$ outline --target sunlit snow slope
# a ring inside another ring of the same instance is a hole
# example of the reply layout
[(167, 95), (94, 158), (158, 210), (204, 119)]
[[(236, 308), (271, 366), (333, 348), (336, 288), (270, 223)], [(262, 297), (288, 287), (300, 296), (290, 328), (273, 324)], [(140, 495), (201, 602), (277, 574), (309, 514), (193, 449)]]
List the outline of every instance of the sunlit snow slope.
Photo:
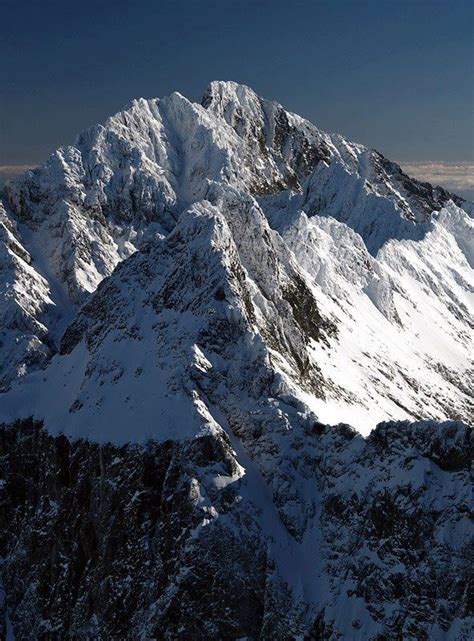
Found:
[(44, 165), (7, 186), (0, 214), (0, 312), (1, 324), (0, 421), (33, 415), (54, 431), (118, 441), (184, 437), (215, 429), (216, 408), (228, 417), (264, 415), (292, 424), (291, 414), (315, 413), (323, 423), (348, 422), (367, 434), (379, 420), (394, 418), (472, 419), (474, 223), (463, 200), (439, 188), (412, 179), (380, 154), (336, 135), (326, 134), (307, 121), (260, 97), (247, 87), (228, 82), (212, 82), (199, 105), (176, 93), (163, 99), (135, 100), (128, 108), (80, 135), (74, 146), (58, 149)]

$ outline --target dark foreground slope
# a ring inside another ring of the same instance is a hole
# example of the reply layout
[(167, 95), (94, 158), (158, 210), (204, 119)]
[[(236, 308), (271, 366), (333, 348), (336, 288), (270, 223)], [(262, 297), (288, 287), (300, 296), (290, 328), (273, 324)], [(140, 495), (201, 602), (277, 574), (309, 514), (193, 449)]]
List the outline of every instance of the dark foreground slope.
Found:
[(208, 435), (186, 441), (117, 446), (50, 436), (39, 423), (24, 421), (0, 430), (1, 518), (0, 540), (6, 603), (1, 626), (13, 628), (17, 640), (212, 640), (287, 640), (291, 639), (383, 641), (452, 639), (458, 641), (472, 639), (472, 564), (474, 541), (469, 516), (472, 500), (469, 467), (472, 456), (472, 431), (462, 423), (382, 423), (366, 440), (346, 426), (328, 427), (315, 423), (300, 456), (306, 478), (307, 524), (304, 536), (291, 535), (272, 514), (271, 500), (262, 493), (250, 467), (244, 474), (226, 434)]

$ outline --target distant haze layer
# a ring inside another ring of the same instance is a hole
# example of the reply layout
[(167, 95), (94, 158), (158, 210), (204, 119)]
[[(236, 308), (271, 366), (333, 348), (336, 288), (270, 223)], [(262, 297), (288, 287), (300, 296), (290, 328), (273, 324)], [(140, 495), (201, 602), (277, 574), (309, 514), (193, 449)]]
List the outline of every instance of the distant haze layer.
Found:
[(406, 161), (399, 163), (407, 174), (420, 180), (428, 182), (435, 185), (439, 185), (469, 200), (474, 200), (474, 162), (455, 162), (433, 161)]
[(9, 180), (14, 178), (20, 175), (30, 169), (34, 167), (34, 165), (4, 165), (0, 167), (0, 189)]

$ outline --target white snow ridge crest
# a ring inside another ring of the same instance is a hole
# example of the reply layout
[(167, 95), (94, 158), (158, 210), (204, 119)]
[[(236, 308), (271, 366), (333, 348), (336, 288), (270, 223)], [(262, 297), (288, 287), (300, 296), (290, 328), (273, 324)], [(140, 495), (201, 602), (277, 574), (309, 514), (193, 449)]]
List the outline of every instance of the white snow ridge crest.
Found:
[[(275, 103), (263, 101), (249, 88), (231, 83), (212, 82), (200, 106), (176, 93), (162, 100), (135, 100), (128, 109), (80, 136), (75, 147), (59, 149), (44, 166), (8, 186), (2, 225), (5, 275), (1, 300), (5, 346), (1, 377), (4, 390), (14, 382), (14, 396), (26, 396), (15, 380), (40, 367), (58, 350), (60, 335), (84, 301), (121, 261), (180, 230), (180, 216), (189, 216), (193, 202), (210, 216), (221, 216), (227, 221), (232, 239), (239, 247), (234, 264), (247, 282), (244, 302), (250, 310), (249, 331), (261, 333), (278, 376), (292, 379), (303, 401), (326, 422), (348, 421), (366, 434), (380, 420), (394, 418), (472, 418), (472, 399), (468, 383), (472, 368), (473, 222), (457, 197), (407, 178), (398, 167), (374, 152), (334, 135), (328, 135)], [(286, 291), (303, 283), (305, 293), (290, 298), (315, 309), (316, 318), (308, 318), (309, 309), (302, 311), (301, 318), (333, 329), (315, 338), (310, 332), (294, 346), (285, 334), (290, 304)], [(37, 417), (46, 418), (34, 397), (47, 399), (38, 382), (46, 375), (38, 374), (26, 383), (33, 405), (27, 409)], [(47, 372), (70, 368), (75, 355), (57, 355)], [(254, 234), (244, 240), (236, 222), (243, 213)], [(133, 296), (122, 301), (130, 318), (135, 314)], [(313, 371), (313, 385), (301, 373), (306, 366)], [(298, 380), (289, 372), (300, 359)], [(10, 396), (5, 396), (1, 408), (8, 414)], [(279, 309), (272, 308), (272, 295), (281, 302)], [(78, 409), (77, 422), (89, 423)], [(77, 379), (77, 394), (86, 381)], [(122, 272), (113, 281), (118, 287)], [(103, 423), (103, 410), (97, 410)]]
[[(176, 93), (161, 99), (133, 101), (128, 108), (80, 135), (74, 146), (58, 149), (43, 166), (8, 184), (0, 211), (1, 318), (0, 423), (17, 427), (5, 429), (4, 448), (32, 458), (33, 443), (43, 452), (57, 451), (47, 472), (35, 472), (58, 515), (77, 500), (84, 522), (72, 532), (84, 563), (63, 581), (67, 595), (95, 581), (101, 586), (94, 606), (71, 600), (71, 618), (50, 610), (48, 622), (63, 638), (264, 639), (469, 639), (462, 585), (467, 570), (463, 555), (473, 537), (464, 511), (469, 499), (468, 468), (473, 401), (474, 222), (463, 199), (409, 177), (379, 153), (319, 128), (233, 82), (212, 82), (199, 105)], [(101, 599), (112, 590), (107, 562), (95, 518), (117, 519), (119, 504), (134, 524), (129, 533), (143, 557), (120, 564), (120, 544), (111, 544), (124, 573), (117, 599), (134, 590), (130, 632), (118, 627), (119, 618), (101, 618)], [(29, 599), (13, 578), (23, 557), (9, 548), (5, 586), (14, 594), (13, 623), (25, 631), (37, 614), (40, 589)], [(224, 610), (219, 594), (241, 588), (250, 603), (211, 626), (217, 614), (193, 599), (209, 582), (210, 567), (217, 582), (214, 606)], [(26, 532), (18, 546), (29, 550), (32, 512), (39, 520), (40, 508), (11, 519)], [(244, 565), (252, 578), (242, 588), (231, 565)], [(24, 573), (48, 586), (46, 573), (34, 565)], [(407, 581), (419, 596), (415, 604), (402, 600)], [(79, 468), (88, 488), (71, 480)], [(426, 563), (416, 564), (408, 551), (414, 549)], [(6, 467), (5, 476), (18, 483), (12, 466)], [(195, 627), (202, 617), (208, 622), (204, 633)], [(155, 579), (141, 571), (154, 563)], [(147, 537), (152, 520), (157, 541)], [(248, 614), (258, 598), (259, 615)], [(428, 536), (414, 534), (419, 522)]]

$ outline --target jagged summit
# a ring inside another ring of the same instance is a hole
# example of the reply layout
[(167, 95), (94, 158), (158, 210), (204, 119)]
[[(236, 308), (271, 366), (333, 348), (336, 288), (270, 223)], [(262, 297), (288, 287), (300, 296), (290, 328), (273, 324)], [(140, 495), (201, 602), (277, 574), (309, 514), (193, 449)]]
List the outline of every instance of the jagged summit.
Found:
[[(251, 262), (248, 247), (239, 254), (239, 269), (254, 284), (262, 274), (272, 273), (278, 300), (286, 300), (287, 290), (280, 266), (291, 253), (297, 266), (293, 282), (297, 290), (310, 291), (301, 318), (305, 318), (306, 347), (291, 356), (292, 368), (298, 359), (321, 372), (312, 386), (300, 387), (310, 407), (327, 420), (346, 420), (365, 430), (369, 415), (386, 418), (471, 416), (468, 388), (464, 382), (469, 371), (470, 317), (468, 297), (472, 281), (472, 219), (459, 207), (461, 200), (443, 190), (413, 180), (379, 154), (334, 134), (326, 134), (308, 121), (259, 96), (249, 88), (232, 82), (212, 82), (198, 105), (176, 92), (165, 98), (133, 101), (126, 109), (80, 135), (74, 146), (58, 149), (45, 164), (7, 186), (3, 211), (5, 287), (2, 291), (3, 341), (8, 347), (0, 376), (4, 390), (17, 378), (44, 366), (58, 351), (61, 334), (105, 278), (137, 251), (146, 253), (180, 228), (181, 217), (196, 205), (212, 212), (217, 202), (241, 202), (218, 212), (228, 220), (251, 207), (255, 232)], [(248, 292), (248, 305), (259, 309), (261, 322), (251, 330), (260, 333), (267, 322), (269, 292), (257, 288)], [(336, 327), (325, 343), (311, 336), (312, 315)], [(284, 336), (289, 317), (282, 311), (276, 322)], [(275, 349), (291, 353), (294, 347), (285, 341)], [(275, 247), (269, 254), (263, 251), (270, 236)], [(268, 223), (261, 224), (263, 212)]]

